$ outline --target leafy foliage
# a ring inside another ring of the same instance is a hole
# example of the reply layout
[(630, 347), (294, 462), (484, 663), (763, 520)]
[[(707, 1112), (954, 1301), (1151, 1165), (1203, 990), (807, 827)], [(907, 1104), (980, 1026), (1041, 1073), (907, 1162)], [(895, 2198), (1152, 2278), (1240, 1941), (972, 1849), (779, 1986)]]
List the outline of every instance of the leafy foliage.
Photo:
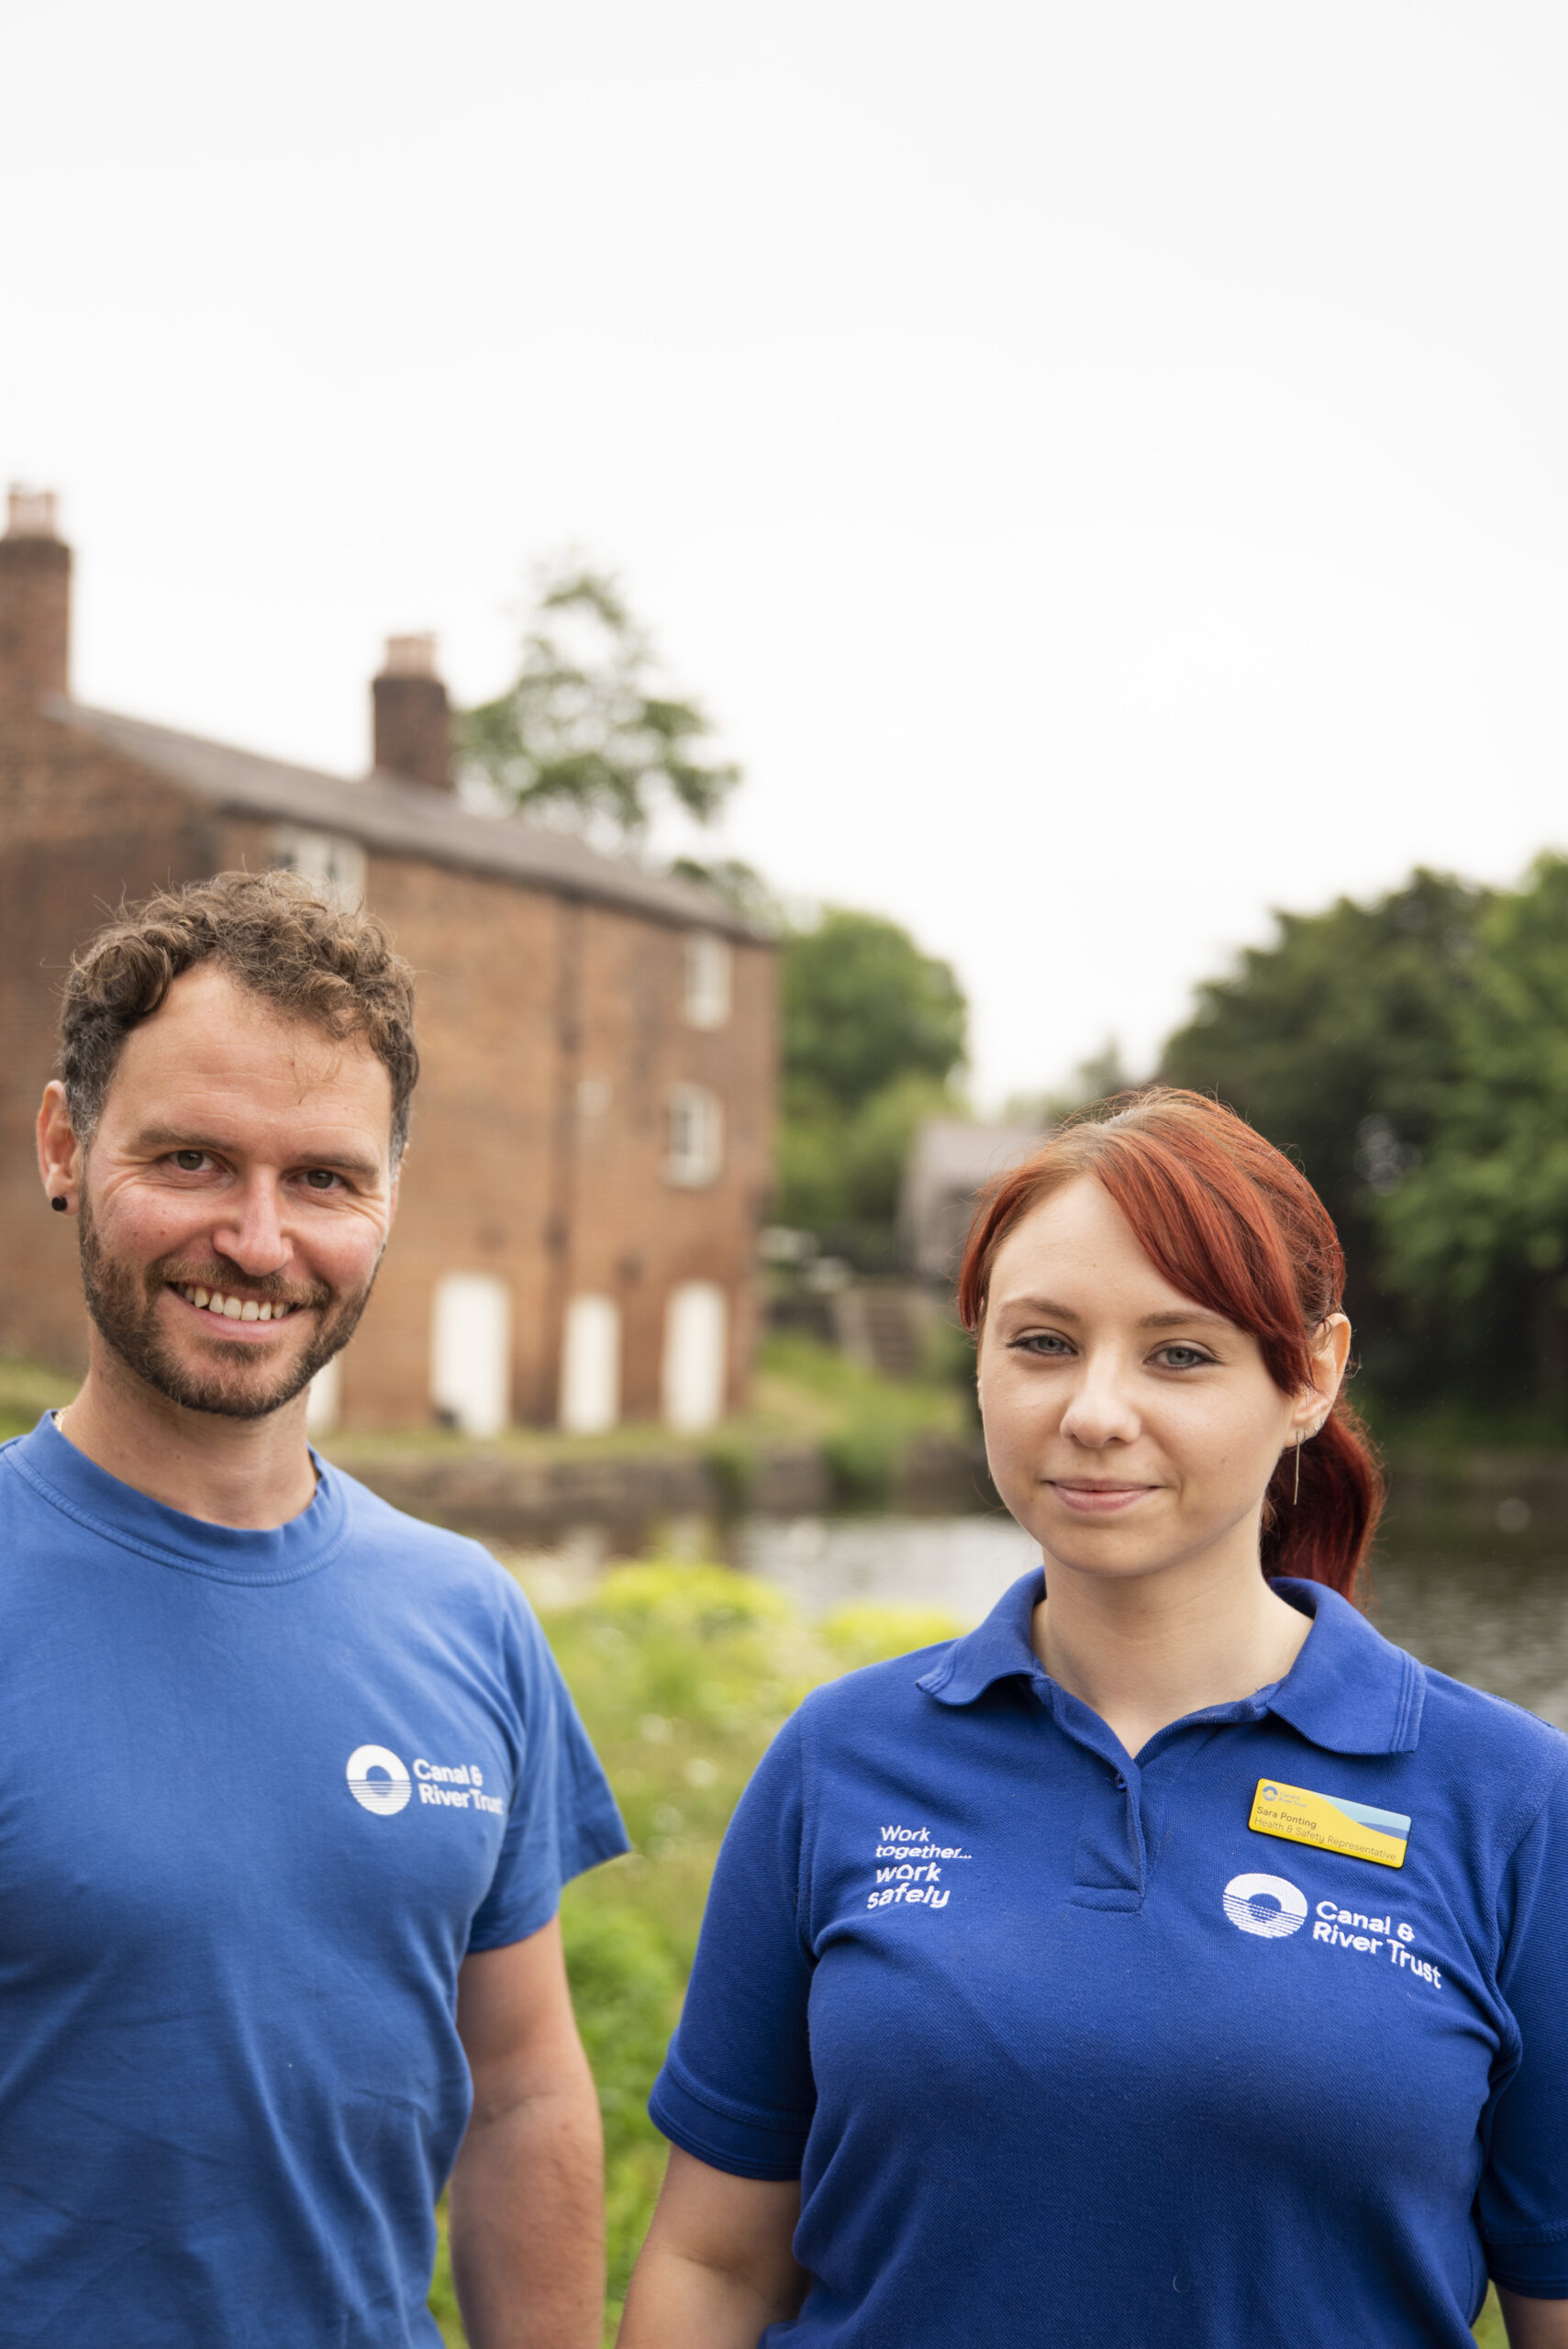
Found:
[(1458, 1021), (1456, 1070), (1435, 1115), (1424, 1159), (1380, 1205), (1391, 1281), (1415, 1297), (1446, 1296), (1466, 1311), (1489, 1296), (1529, 1296), (1530, 1352), (1541, 1399), (1568, 1391), (1568, 860), (1549, 855), (1539, 861), (1524, 891), (1500, 896), (1488, 907), (1476, 932), (1473, 974)]
[(780, 1217), (831, 1238), (854, 1229), (891, 1236), (903, 1166), (914, 1128), (925, 1116), (956, 1112), (952, 1083), (966, 1056), (967, 1005), (951, 965), (923, 954), (905, 930), (870, 913), (831, 907), (815, 927), (786, 936), (782, 958), (784, 1117), (780, 1145)]
[[(576, 2012), (599, 2090), (606, 2135), (611, 2280), (607, 2341), (658, 2191), (666, 2149), (645, 2113), (646, 2099), (676, 2021), (718, 1842), (750, 1773), (776, 1728), (810, 1687), (845, 1670), (951, 1636), (960, 1627), (933, 1609), (853, 1606), (815, 1627), (773, 1589), (720, 1566), (657, 1564), (613, 1569), (589, 1603), (547, 1616), (551, 1643), (620, 1801), (636, 1852), (568, 1887), (562, 1913)], [(450, 2343), (462, 2342), (443, 2256), (431, 2295)]]
[(888, 919), (865, 912), (829, 907), (815, 928), (795, 932), (784, 944), (783, 981), (784, 1063), (787, 1077), (808, 1083), (840, 1110), (854, 1110), (894, 1079), (915, 1074), (943, 1083), (964, 1059), (968, 1008), (950, 964), (922, 953), (906, 930)]
[(713, 727), (698, 703), (658, 690), (653, 640), (634, 618), (614, 577), (560, 562), (543, 573), (517, 679), (503, 696), (465, 714), (462, 743), (469, 766), (517, 807), (600, 828), (625, 841), (642, 837), (661, 799), (673, 802), (703, 823), (712, 820), (739, 779), (739, 768), (701, 756)]
[(1490, 903), (1486, 893), (1451, 877), (1418, 871), (1403, 888), (1365, 906), (1344, 898), (1317, 916), (1280, 914), (1273, 943), (1244, 952), (1232, 974), (1199, 989), (1197, 1015), (1166, 1044), (1160, 1072), (1162, 1080), (1216, 1093), (1296, 1159), (1326, 1201), (1347, 1251), (1349, 1304), (1369, 1379), (1377, 1391), (1415, 1397), (1455, 1377), (1474, 1376), (1486, 1359), (1473, 1326), (1457, 1346), (1441, 1299), (1391, 1281), (1385, 1257), (1386, 1204), (1432, 1151), (1462, 1065), (1469, 1012), (1475, 987), (1478, 930)]

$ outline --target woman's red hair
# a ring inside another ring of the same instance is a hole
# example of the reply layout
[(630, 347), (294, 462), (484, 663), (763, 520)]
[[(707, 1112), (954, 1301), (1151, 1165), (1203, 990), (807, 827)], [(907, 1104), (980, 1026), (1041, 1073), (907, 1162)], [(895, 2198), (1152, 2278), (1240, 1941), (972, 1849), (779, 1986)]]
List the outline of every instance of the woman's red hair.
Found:
[[(1312, 1339), (1325, 1319), (1340, 1308), (1345, 1261), (1331, 1219), (1297, 1167), (1234, 1113), (1209, 1098), (1184, 1090), (1158, 1087), (1097, 1108), (1067, 1124), (1029, 1160), (992, 1186), (971, 1227), (959, 1277), (958, 1307), (966, 1330), (981, 1331), (995, 1252), (1007, 1233), (1041, 1201), (1076, 1176), (1093, 1175), (1124, 1215), (1149, 1259), (1178, 1292), (1257, 1337), (1268, 1372), (1282, 1393), (1296, 1395), (1311, 1383)], [(1352, 1598), (1383, 1506), (1385, 1479), (1375, 1453), (1354, 1408), (1340, 1396), (1318, 1435), (1299, 1447), (1299, 1499), (1292, 1502), (1298, 1458), (1294, 1447), (1282, 1455), (1268, 1486), (1262, 1519), (1263, 1573), (1319, 1581)]]

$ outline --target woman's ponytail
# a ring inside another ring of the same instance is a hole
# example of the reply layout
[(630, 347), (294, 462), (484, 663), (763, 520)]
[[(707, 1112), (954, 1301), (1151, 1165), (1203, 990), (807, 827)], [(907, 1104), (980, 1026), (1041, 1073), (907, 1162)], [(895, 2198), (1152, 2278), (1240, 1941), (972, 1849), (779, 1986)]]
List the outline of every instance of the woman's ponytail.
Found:
[(1385, 1501), (1385, 1477), (1376, 1450), (1352, 1405), (1339, 1399), (1317, 1435), (1282, 1453), (1267, 1489), (1262, 1520), (1262, 1561), (1265, 1575), (1324, 1582), (1346, 1598), (1358, 1598), (1366, 1557)]

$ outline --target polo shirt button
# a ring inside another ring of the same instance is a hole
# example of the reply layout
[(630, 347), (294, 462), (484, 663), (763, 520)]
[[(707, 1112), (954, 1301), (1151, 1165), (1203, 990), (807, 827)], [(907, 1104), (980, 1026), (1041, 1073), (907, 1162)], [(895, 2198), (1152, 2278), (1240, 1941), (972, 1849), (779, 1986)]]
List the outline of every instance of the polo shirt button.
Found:
[(1124, 1776), (1118, 1774), (1116, 1778), (1115, 1784), (1118, 1790), (1125, 1790), (1127, 1783)]

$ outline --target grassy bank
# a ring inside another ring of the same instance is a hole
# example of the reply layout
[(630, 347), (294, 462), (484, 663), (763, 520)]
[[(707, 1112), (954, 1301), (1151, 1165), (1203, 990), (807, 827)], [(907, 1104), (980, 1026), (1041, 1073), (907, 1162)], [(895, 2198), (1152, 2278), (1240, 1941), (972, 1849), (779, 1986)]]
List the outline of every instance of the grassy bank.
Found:
[[(811, 1626), (784, 1596), (723, 1568), (651, 1564), (615, 1569), (586, 1604), (545, 1614), (548, 1633), (622, 1806), (635, 1851), (568, 1888), (562, 1922), (579, 2021), (598, 2085), (606, 2128), (610, 2267), (609, 2339), (662, 2170), (664, 2149), (643, 2108), (678, 2012), (717, 1843), (751, 1768), (778, 1725), (808, 1688), (847, 1669), (951, 1634), (950, 1618), (918, 1609), (852, 1605)], [(431, 2299), (449, 2342), (463, 2341), (443, 2260)]]

